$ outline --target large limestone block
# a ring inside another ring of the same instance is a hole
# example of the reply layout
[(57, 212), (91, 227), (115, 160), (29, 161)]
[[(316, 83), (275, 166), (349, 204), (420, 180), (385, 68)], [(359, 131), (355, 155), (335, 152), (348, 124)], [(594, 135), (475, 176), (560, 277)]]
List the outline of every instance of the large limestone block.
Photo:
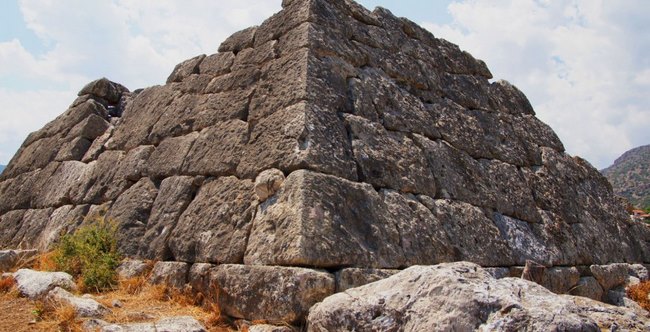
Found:
[(554, 294), (543, 287), (532, 282), (515, 278), (495, 279), (477, 265), (464, 262), (428, 266), (416, 266), (381, 281), (333, 295), (313, 307), (307, 320), (308, 331), (433, 331), (446, 330), (513, 331), (517, 330), (540, 331), (556, 330), (597, 331), (602, 329), (647, 330), (650, 326), (650, 319), (639, 311), (611, 306), (585, 298)]
[(61, 236), (73, 232), (83, 221), (89, 209), (89, 205), (80, 205), (76, 206), (72, 205), (65, 205), (54, 210), (49, 218), (46, 225), (38, 238), (36, 247), (42, 251), (47, 251), (53, 247), (57, 243)]
[(326, 272), (302, 268), (261, 266), (231, 265), (219, 265), (211, 274), (212, 282), (218, 290), (218, 301), (223, 312), (232, 317), (241, 318), (249, 320), (263, 320), (273, 323), (296, 323), (306, 316), (310, 307), (335, 292), (335, 281), (333, 275)]
[(240, 120), (233, 120), (231, 121), (223, 122), (211, 127), (202, 130), (184, 159), (182, 168), (184, 174), (194, 175), (215, 176), (234, 175), (242, 154), (241, 152), (248, 141), (248, 124)]
[(398, 230), (400, 239), (399, 243), (404, 253), (405, 265), (431, 265), (456, 259), (457, 250), (453, 247), (457, 240), (449, 237), (442, 220), (438, 218), (412, 194), (401, 194), (393, 190), (381, 190), (380, 194), (386, 207), (386, 215), (389, 220), (393, 221)]
[(92, 174), (93, 167), (84, 163), (76, 161), (67, 161), (60, 164), (46, 183), (41, 188), (35, 188), (38, 193), (32, 205), (36, 207), (56, 207), (67, 204), (75, 203), (74, 198), (75, 189), (84, 185), (88, 178)]
[(259, 206), (256, 213), (244, 260), (246, 264), (333, 267), (342, 266), (359, 266), (383, 268), (395, 268), (404, 265), (404, 255), (400, 246), (399, 232), (394, 221), (388, 218), (385, 207), (380, 196), (370, 185), (353, 182), (332, 176), (301, 170), (290, 174), (276, 195)]
[(440, 134), (435, 126), (436, 120), (434, 116), (418, 98), (403, 90), (380, 70), (369, 68), (361, 72), (360, 78), (350, 80), (350, 88), (353, 96), (354, 114), (364, 117), (375, 122), (380, 122), (387, 130), (421, 134), (432, 139), (440, 138)]
[(175, 228), (171, 232), (168, 242), (172, 255), (176, 260), (191, 262), (227, 263), (242, 263), (248, 237), (252, 224), (252, 217), (255, 206), (251, 204), (253, 200), (253, 183), (249, 180), (240, 180), (232, 176), (214, 179), (203, 184), (194, 199), (180, 217)]
[(153, 284), (162, 284), (179, 289), (182, 289), (188, 280), (188, 274), (190, 267), (187, 263), (181, 262), (157, 262), (154, 266), (148, 281)]
[(409, 193), (423, 194), (435, 197), (436, 191), (436, 183), (424, 153), (407, 134), (388, 131), (378, 123), (370, 122), (358, 116), (346, 116), (346, 122), (350, 127), (352, 139), (352, 147), (356, 161), (363, 176), (362, 180), (379, 188), (387, 188)]
[(20, 225), (20, 227), (10, 242), (11, 246), (15, 248), (26, 249), (32, 249), (37, 247), (39, 238), (47, 223), (53, 211), (53, 208), (48, 208), (46, 209), (31, 209), (26, 211)]
[(122, 194), (110, 208), (106, 215), (107, 220), (113, 220), (118, 222), (118, 246), (122, 253), (126, 255), (136, 255), (140, 248), (140, 239), (144, 235), (146, 226), (152, 206), (157, 195), (158, 191), (154, 183), (148, 178), (143, 178)]
[(184, 136), (168, 138), (162, 141), (148, 159), (148, 174), (156, 178), (163, 178), (176, 175), (181, 175), (182, 166), (191, 148), (195, 141), (199, 136), (199, 133), (194, 132)]
[(187, 60), (181, 63), (177, 64), (170, 75), (167, 79), (167, 83), (178, 82), (183, 80), (191, 75), (199, 73), (200, 64), (207, 56), (203, 54)]
[(71, 192), (72, 201), (78, 203), (103, 204), (104, 202), (116, 199), (127, 187), (128, 183), (115, 175), (120, 167), (115, 167), (125, 158), (125, 153), (121, 151), (105, 151), (100, 155), (96, 161), (89, 163), (89, 167), (93, 169), (88, 171), (87, 176), (80, 181), (83, 183), (75, 187)]
[(623, 263), (616, 263), (618, 264), (600, 265), (594, 265), (590, 266), (590, 270), (595, 279), (597, 280), (605, 292), (606, 292), (616, 287), (624, 284), (628, 276), (628, 265)]
[(239, 177), (254, 179), (261, 171), (271, 168), (277, 168), (287, 173), (299, 169), (308, 169), (334, 175), (356, 181), (357, 172), (355, 163), (351, 157), (351, 149), (344, 125), (335, 113), (330, 110), (320, 108), (305, 102), (301, 102), (295, 105), (279, 110), (255, 124), (250, 135), (250, 139), (242, 154), (242, 158), (237, 170)]
[(109, 103), (114, 104), (118, 103), (123, 93), (129, 92), (129, 90), (123, 86), (117, 83), (112, 82), (104, 77), (100, 79), (96, 80), (89, 83), (85, 86), (82, 89), (78, 94), (80, 96), (86, 95), (90, 95), (94, 97), (101, 98)]
[(420, 200), (432, 213), (440, 228), (444, 229), (453, 248), (455, 261), (470, 261), (485, 266), (512, 266), (517, 259), (516, 254), (503, 237), (498, 228), (482, 209), (466, 203), (450, 200), (435, 200), (426, 196), (419, 196)]
[(26, 211), (27, 210), (14, 210), (6, 213), (0, 216), (0, 226), (4, 229), (0, 234), (0, 249), (16, 248), (11, 245), (15, 239), (15, 235), (18, 231)]
[(142, 256), (152, 259), (165, 260), (171, 259), (172, 255), (168, 246), (168, 240), (180, 217), (192, 200), (193, 196), (198, 189), (197, 179), (187, 176), (175, 176), (164, 179), (161, 183), (158, 194), (155, 199), (142, 241), (140, 252)]
[(576, 285), (570, 292), (571, 295), (586, 297), (598, 301), (602, 301), (604, 292), (602, 288), (598, 282), (594, 277), (590, 276), (581, 277)]
[(170, 85), (156, 86), (145, 89), (137, 95), (124, 111), (121, 122), (131, 124), (117, 126), (112, 137), (106, 144), (109, 149), (119, 149), (130, 150), (140, 145), (148, 144), (148, 137), (151, 129), (176, 97), (180, 94), (174, 91)]

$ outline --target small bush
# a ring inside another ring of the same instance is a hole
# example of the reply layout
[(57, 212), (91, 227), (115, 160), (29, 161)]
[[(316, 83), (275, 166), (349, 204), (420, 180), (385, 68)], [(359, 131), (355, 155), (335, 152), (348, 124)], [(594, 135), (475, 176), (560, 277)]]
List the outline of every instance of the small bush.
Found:
[(64, 271), (78, 278), (83, 289), (87, 291), (99, 291), (111, 288), (117, 284), (117, 274), (115, 270), (121, 261), (121, 256), (117, 250), (117, 224), (106, 220), (102, 217), (95, 217), (86, 224), (78, 229), (75, 233), (63, 236), (55, 250), (52, 258), (58, 270)]
[(640, 306), (649, 311), (650, 311), (650, 300), (648, 297), (650, 293), (650, 281), (646, 281), (640, 283), (636, 285), (633, 285), (628, 288), (627, 293), (628, 297), (637, 302)]

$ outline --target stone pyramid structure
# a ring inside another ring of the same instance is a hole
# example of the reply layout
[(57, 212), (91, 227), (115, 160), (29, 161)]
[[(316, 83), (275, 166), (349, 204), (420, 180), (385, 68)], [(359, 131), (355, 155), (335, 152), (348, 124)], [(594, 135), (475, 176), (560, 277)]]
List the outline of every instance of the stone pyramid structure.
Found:
[[(133, 91), (103, 78), (86, 85), (66, 112), (27, 138), (0, 178), (0, 247), (48, 249), (62, 233), (74, 231), (89, 215), (101, 213), (120, 223), (120, 249), (129, 256), (194, 264), (191, 271), (223, 266), (212, 278), (220, 278), (222, 286), (233, 275), (271, 274), (266, 280), (312, 280), (310, 272), (329, 275), (354, 268), (391, 269), (466, 260), (487, 267), (513, 267), (532, 260), (547, 266), (568, 267), (618, 262), (650, 263), (650, 233), (647, 226), (631, 222), (606, 179), (585, 160), (567, 155), (555, 132), (539, 120), (523, 93), (505, 81), (490, 82), (492, 75), (483, 62), (407, 20), (378, 7), (373, 13), (350, 0), (283, 0), (283, 10), (257, 26), (236, 33), (222, 43), (217, 54), (198, 56), (177, 65), (164, 85)], [(319, 288), (335, 291), (328, 276)], [(228, 314), (242, 317), (242, 309), (231, 309)], [(298, 315), (280, 317), (295, 321)]]

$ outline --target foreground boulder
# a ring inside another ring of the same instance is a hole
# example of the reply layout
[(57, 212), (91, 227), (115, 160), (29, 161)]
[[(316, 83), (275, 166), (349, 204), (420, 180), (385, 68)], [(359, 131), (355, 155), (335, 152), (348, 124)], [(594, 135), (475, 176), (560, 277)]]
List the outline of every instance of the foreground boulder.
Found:
[(650, 329), (650, 317), (647, 312), (612, 306), (585, 298), (554, 294), (538, 284), (521, 279), (513, 278), (496, 279), (475, 263), (458, 262), (429, 266), (414, 266), (386, 279), (330, 296), (312, 308), (307, 321), (309, 331), (440, 331), (444, 330), (461, 331), (477, 330), (486, 331), (559, 331), (644, 330)]
[(44, 272), (27, 269), (21, 269), (13, 274), (19, 292), (26, 297), (33, 300), (42, 298), (48, 294), (52, 290), (58, 287), (68, 290), (72, 290), (77, 289), (72, 276), (64, 272)]
[(89, 296), (79, 297), (81, 296), (76, 296), (58, 286), (48, 293), (47, 298), (52, 301), (69, 304), (75, 309), (76, 314), (80, 317), (102, 317), (110, 312), (110, 310)]

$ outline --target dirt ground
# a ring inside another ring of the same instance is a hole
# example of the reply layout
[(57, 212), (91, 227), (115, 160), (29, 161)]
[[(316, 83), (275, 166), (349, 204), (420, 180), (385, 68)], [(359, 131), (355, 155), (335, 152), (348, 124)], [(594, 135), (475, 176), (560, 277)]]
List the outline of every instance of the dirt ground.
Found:
[(31, 301), (27, 299), (18, 297), (14, 294), (10, 293), (0, 293), (0, 332), (12, 332), (35, 331), (57, 331), (57, 326), (55, 322), (36, 322), (34, 311), (36, 308), (35, 304)]

